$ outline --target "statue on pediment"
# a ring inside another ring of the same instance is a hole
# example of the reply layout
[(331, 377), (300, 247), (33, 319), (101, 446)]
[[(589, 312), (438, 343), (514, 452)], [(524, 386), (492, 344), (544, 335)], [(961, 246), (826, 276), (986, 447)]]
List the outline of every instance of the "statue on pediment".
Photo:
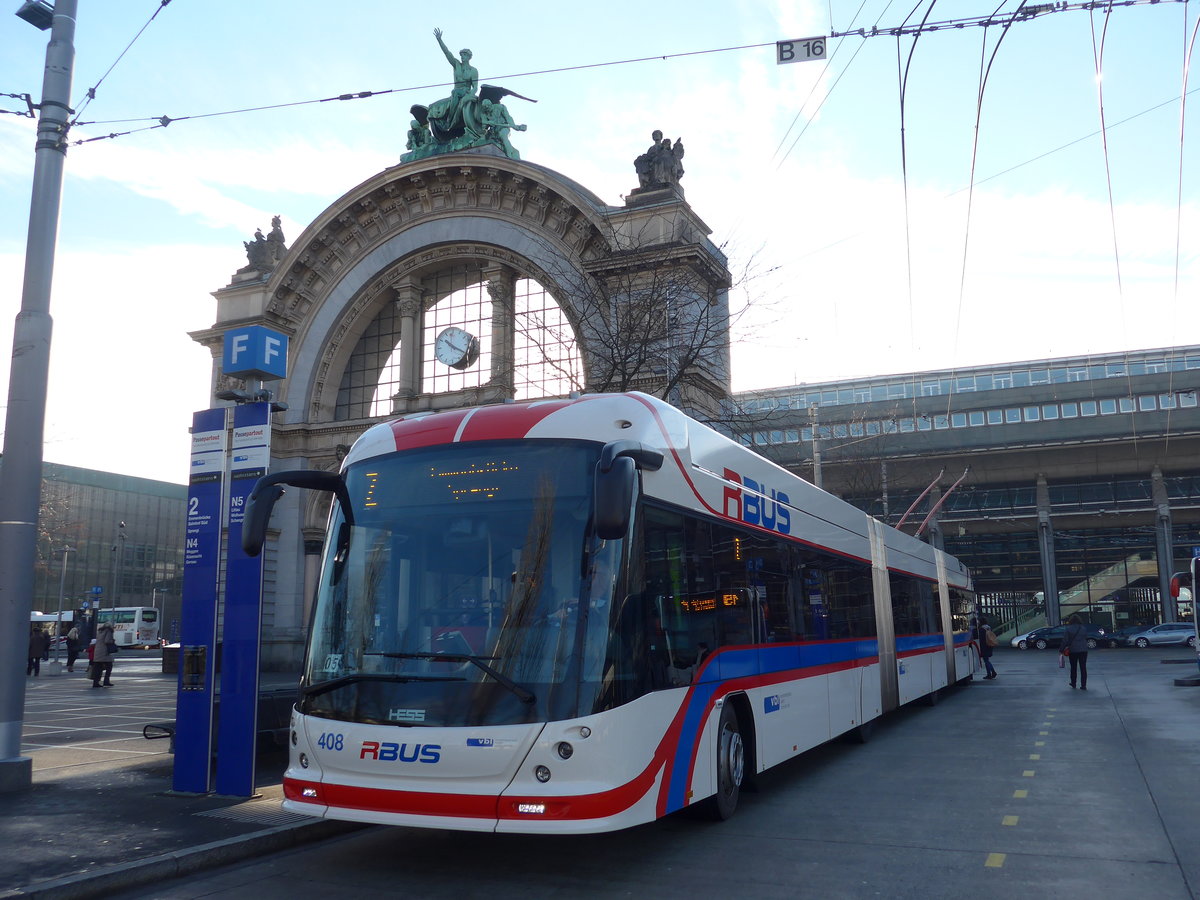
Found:
[(247, 265), (238, 270), (239, 275), (255, 271), (264, 275), (274, 271), (275, 267), (286, 256), (287, 248), (281, 226), (281, 217), (277, 215), (272, 218), (272, 228), (269, 234), (264, 236), (260, 227), (256, 230), (252, 241), (242, 241), (248, 260)]
[(451, 95), (426, 106), (418, 104), (411, 107), (412, 121), (406, 145), (408, 152), (400, 156), (403, 163), (439, 154), (462, 151), (490, 145), (497, 148), (510, 158), (519, 159), (520, 155), (507, 138), (511, 130), (524, 131), (526, 126), (516, 124), (501, 101), (508, 96), (536, 102), (508, 89), (492, 85), (478, 85), (478, 72), (471, 63), (472, 51), (463, 48), (456, 59), (443, 41), (441, 29), (434, 29), (434, 35), (440, 48), (453, 69), (454, 83)]
[(655, 130), (652, 135), (653, 142), (646, 152), (639, 155), (634, 161), (635, 171), (638, 175), (640, 191), (656, 190), (677, 187), (684, 173), (682, 162), (684, 151), (681, 139), (676, 139), (673, 146), (669, 138), (664, 138), (661, 130)]

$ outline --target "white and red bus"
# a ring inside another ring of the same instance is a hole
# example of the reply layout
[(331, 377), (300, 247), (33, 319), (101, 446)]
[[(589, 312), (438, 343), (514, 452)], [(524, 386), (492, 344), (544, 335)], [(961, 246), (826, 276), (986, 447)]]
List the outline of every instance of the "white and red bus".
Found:
[(116, 607), (98, 610), (96, 628), (108, 623), (113, 629), (115, 642), (121, 647), (160, 647), (160, 623), (158, 610), (153, 607)]
[(877, 521), (652, 397), (630, 393), (415, 414), (372, 427), (353, 445), (339, 473), (304, 471), (270, 474), (258, 482), (247, 513), (243, 546), (260, 553), (271, 507), (287, 485), (332, 491), (333, 506), (284, 782), (287, 810), (352, 821), (498, 832), (584, 833), (626, 828), (705, 801), (720, 819), (733, 814), (741, 788), (762, 771), (842, 734), (864, 739), (880, 714), (971, 678), (978, 663), (966, 623), (972, 604), (969, 574), (954, 558)]

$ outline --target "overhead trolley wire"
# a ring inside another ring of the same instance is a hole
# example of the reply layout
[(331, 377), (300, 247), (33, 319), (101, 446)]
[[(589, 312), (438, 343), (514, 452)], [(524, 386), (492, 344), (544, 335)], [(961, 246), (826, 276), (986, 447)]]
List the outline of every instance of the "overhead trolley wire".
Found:
[[(270, 104), (176, 117), (166, 116), (87, 121), (74, 123), (80, 125), (104, 125), (137, 122), (155, 122), (144, 128), (106, 135), (86, 140), (99, 140), (167, 126), (176, 122), (271, 110), (336, 101), (347, 101), (391, 94), (427, 90), (438, 87), (452, 86), (453, 82), (442, 81), (430, 84), (346, 93), (328, 97), (275, 104)], [(776, 41), (758, 43), (600, 62), (505, 74), (487, 76), (487, 80), (507, 80), (551, 74), (720, 53), (775, 46)]]
[[(1183, 58), (1179, 122), (1179, 161), (1177, 179), (1177, 191), (1176, 232), (1172, 305), (1173, 311), (1177, 311), (1178, 305), (1179, 279), (1181, 244), (1183, 183), (1187, 88), (1191, 61), (1198, 31), (1200, 31), (1200, 15), (1193, 26), (1190, 39), (1187, 35), (1188, 23), (1188, 13), (1185, 5), (1182, 18)], [(1169, 447), (1171, 436), (1171, 418), (1174, 407), (1168, 407), (1165, 434), (1165, 444)], [(1174, 387), (1175, 373), (1174, 367), (1169, 367), (1168, 393), (1174, 397)], [(1177, 315), (1172, 315), (1172, 322), (1176, 319)]]
[(94, 85), (86, 91), (84, 98), (78, 103), (75, 111), (75, 117), (68, 125), (73, 125), (77, 123), (79, 116), (95, 97), (98, 89), (103, 82), (142, 35), (162, 10), (169, 4), (172, 0), (160, 0), (159, 5), (151, 16), (134, 37)]
[[(961, 329), (969, 248), (970, 227), (973, 204), (980, 128), (984, 98), (989, 75), (1001, 45), (1011, 26), (1026, 5), (1027, 0), (1023, 0), (1008, 18), (985, 64), (987, 42), (986, 35), (981, 45), (980, 70), (975, 121), (967, 196), (967, 203), (959, 293), (956, 310), (952, 358), (957, 358)], [(950, 416), (957, 378), (953, 374), (947, 398), (946, 416)], [(997, 15), (1007, 0), (1003, 0), (992, 15)]]
[[(902, 65), (901, 56), (901, 39), (898, 34), (896, 43), (899, 102), (901, 167), (905, 233), (906, 275), (910, 330), (910, 352), (915, 349), (915, 318), (913, 289), (911, 229), (908, 180), (906, 133), (906, 107), (907, 83), (917, 42), (922, 32), (919, 28), (913, 35), (907, 58)], [(926, 22), (934, 9), (937, 0), (930, 0), (921, 24)], [(924, 0), (918, 0), (905, 20), (905, 25), (914, 14)], [(916, 399), (914, 391), (914, 416), (916, 408)]]

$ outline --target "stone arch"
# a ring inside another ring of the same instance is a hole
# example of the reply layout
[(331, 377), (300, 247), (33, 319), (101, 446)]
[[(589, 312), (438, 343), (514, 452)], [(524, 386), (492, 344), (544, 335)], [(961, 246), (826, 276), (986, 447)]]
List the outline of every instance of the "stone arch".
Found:
[[(613, 273), (660, 259), (701, 271), (704, 296), (722, 297), (729, 284), (723, 256), (707, 239), (709, 230), (677, 192), (619, 207), (607, 206), (586, 188), (547, 168), (483, 151), (433, 157), (388, 168), (350, 190), (313, 221), (269, 273), (243, 267), (228, 286), (213, 293), (218, 303), (216, 324), (191, 336), (214, 353), (213, 389), (241, 386), (220, 372), (222, 335), (231, 328), (257, 324), (287, 333), (290, 341), (287, 381), (271, 386), (288, 409), (273, 417), (272, 469), (336, 467), (338, 446), (348, 445), (377, 418), (335, 419), (337, 395), (345, 367), (363, 331), (389, 303), (412, 310), (422, 301), (416, 286), (425, 274), (468, 260), (499, 281), (516, 276), (533, 278), (557, 301), (575, 332), (586, 373), (594, 344), (586, 313), (575, 303)], [(298, 657), (304, 626), (302, 614), (315, 587), (314, 534), (323, 526), (327, 500), (301, 499), (295, 494), (278, 505), (273, 521), (278, 537), (267, 545), (277, 580), (265, 603), (275, 605), (275, 663), (292, 666)], [(410, 402), (396, 411), (499, 402), (512, 396), (513, 385), (495, 379), (479, 388), (450, 395), (422, 394), (417, 382)], [(707, 382), (712, 397), (727, 394), (727, 374)], [(653, 253), (629, 252), (633, 243), (652, 245)], [(270, 661), (273, 651), (264, 643), (264, 658)], [(410, 343), (421, 333), (408, 332)]]

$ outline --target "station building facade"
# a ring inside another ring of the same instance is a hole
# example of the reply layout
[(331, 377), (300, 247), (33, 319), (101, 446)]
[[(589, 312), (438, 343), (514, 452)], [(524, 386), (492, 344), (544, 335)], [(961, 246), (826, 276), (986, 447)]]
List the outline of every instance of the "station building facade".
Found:
[(1169, 597), (1169, 581), (1200, 549), (1200, 345), (1053, 359), (807, 384), (739, 394), (735, 399), (745, 418), (742, 440), (779, 464), (909, 533), (918, 529), (972, 569), (982, 608), (1009, 635), (1076, 614), (1108, 628), (1193, 617), (1189, 592), (1179, 601)]
[(153, 606), (161, 610), (161, 635), (171, 640), (173, 623), (177, 629), (180, 609), (187, 489), (185, 485), (44, 462), (32, 611), (56, 614), (61, 600), (64, 613), (116, 606)]

